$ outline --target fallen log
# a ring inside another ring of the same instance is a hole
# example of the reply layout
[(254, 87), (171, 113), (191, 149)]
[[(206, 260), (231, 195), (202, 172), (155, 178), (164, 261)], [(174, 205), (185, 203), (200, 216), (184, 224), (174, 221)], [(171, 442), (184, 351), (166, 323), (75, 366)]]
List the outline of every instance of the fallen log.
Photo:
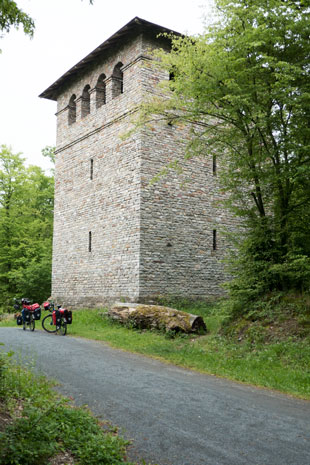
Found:
[(133, 303), (116, 303), (108, 312), (108, 316), (112, 319), (124, 324), (128, 324), (140, 329), (156, 329), (177, 332), (193, 333), (198, 332), (206, 332), (207, 330), (206, 326), (201, 316), (191, 314), (168, 307), (155, 305), (149, 305)]

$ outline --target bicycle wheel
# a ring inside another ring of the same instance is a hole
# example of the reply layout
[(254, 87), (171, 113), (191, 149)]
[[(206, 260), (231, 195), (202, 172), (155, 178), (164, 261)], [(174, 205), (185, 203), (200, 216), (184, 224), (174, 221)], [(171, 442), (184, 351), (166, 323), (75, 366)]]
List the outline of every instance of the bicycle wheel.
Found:
[(67, 332), (67, 323), (62, 319), (61, 318), (61, 322), (59, 326), (57, 326), (57, 330), (61, 335), (65, 336)]
[(31, 319), (29, 323), (29, 329), (32, 331), (34, 331), (35, 327), (35, 321), (33, 316), (31, 316)]
[(56, 331), (56, 327), (53, 323), (52, 314), (48, 314), (48, 315), (44, 317), (42, 321), (42, 325), (43, 329), (49, 333), (55, 333)]
[(23, 330), (30, 329), (28, 330), (34, 331), (35, 327), (35, 322), (32, 318), (29, 322), (23, 322)]

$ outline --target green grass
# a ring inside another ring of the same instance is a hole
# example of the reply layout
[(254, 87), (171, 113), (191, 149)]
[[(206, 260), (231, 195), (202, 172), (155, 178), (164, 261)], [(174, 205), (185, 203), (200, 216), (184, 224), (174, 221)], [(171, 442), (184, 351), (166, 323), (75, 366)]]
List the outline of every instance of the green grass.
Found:
[(79, 465), (134, 465), (124, 460), (125, 449), (127, 442), (115, 434), (115, 430), (108, 432), (104, 432), (99, 422), (86, 408), (77, 408), (69, 405), (68, 400), (58, 395), (52, 388), (52, 384), (43, 377), (35, 375), (32, 371), (15, 363), (10, 360), (10, 354), (2, 354), (0, 356), (0, 416), (10, 414), (10, 421), (0, 429), (0, 461), (1, 465), (37, 465), (48, 464), (50, 458), (63, 451), (69, 451)]
[(0, 313), (0, 327), (7, 327), (16, 326), (16, 320), (14, 320), (13, 315), (13, 314)]
[(308, 339), (300, 340), (292, 338), (267, 344), (258, 342), (249, 341), (237, 342), (218, 332), (225, 315), (217, 313), (217, 307), (210, 306), (203, 309), (191, 309), (192, 313), (200, 314), (204, 317), (209, 333), (204, 336), (181, 335), (171, 338), (161, 332), (139, 331), (127, 328), (110, 321), (101, 310), (82, 310), (74, 312), (74, 320), (72, 326), (68, 328), (69, 334), (73, 335), (106, 342), (115, 347), (149, 356), (184, 367), (250, 384), (277, 390), (300, 397), (310, 399), (310, 345)]
[(260, 331), (255, 327), (251, 329), (250, 337), (239, 340), (223, 333), (220, 329), (227, 316), (218, 305), (192, 304), (181, 302), (177, 306), (183, 310), (203, 316), (209, 332), (204, 336), (180, 335), (173, 338), (166, 334), (160, 332), (140, 331), (128, 328), (110, 321), (102, 310), (81, 310), (73, 312), (73, 324), (68, 327), (68, 334), (106, 342), (113, 347), (145, 355), (201, 372), (224, 377), (241, 382), (272, 389), (303, 398), (310, 399), (310, 344), (309, 338), (298, 338), (290, 337), (280, 340), (274, 340), (268, 343), (262, 339)]

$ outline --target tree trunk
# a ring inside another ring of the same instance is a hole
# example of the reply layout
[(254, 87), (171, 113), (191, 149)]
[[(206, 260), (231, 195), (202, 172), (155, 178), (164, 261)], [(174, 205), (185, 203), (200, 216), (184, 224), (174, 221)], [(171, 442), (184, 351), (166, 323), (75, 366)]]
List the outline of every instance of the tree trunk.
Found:
[(108, 312), (109, 317), (122, 323), (126, 324), (130, 324), (137, 328), (144, 329), (164, 329), (166, 332), (170, 331), (190, 333), (197, 332), (206, 332), (207, 330), (202, 317), (167, 307), (154, 305), (148, 305), (132, 303), (116, 303)]

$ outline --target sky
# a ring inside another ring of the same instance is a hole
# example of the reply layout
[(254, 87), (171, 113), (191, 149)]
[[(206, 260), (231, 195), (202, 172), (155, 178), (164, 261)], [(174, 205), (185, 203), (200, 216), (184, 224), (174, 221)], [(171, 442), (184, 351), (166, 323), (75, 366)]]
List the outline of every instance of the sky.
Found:
[(17, 31), (13, 29), (0, 40), (0, 94), (1, 98), (0, 115), (0, 145), (4, 144), (11, 147), (14, 153), (22, 152), (27, 165), (32, 164), (40, 166), (47, 171), (51, 168), (50, 162), (40, 154), (44, 147), (56, 145), (56, 102), (37, 97), (48, 87), (68, 70), (136, 16), (146, 20), (185, 34), (198, 34), (203, 32), (204, 16), (208, 18), (211, 14), (212, 0), (119, 0), (115, 1), (95, 0), (91, 6), (88, 0), (16, 0), (18, 6), (35, 20), (36, 27), (33, 40), (24, 34), (22, 28)]

